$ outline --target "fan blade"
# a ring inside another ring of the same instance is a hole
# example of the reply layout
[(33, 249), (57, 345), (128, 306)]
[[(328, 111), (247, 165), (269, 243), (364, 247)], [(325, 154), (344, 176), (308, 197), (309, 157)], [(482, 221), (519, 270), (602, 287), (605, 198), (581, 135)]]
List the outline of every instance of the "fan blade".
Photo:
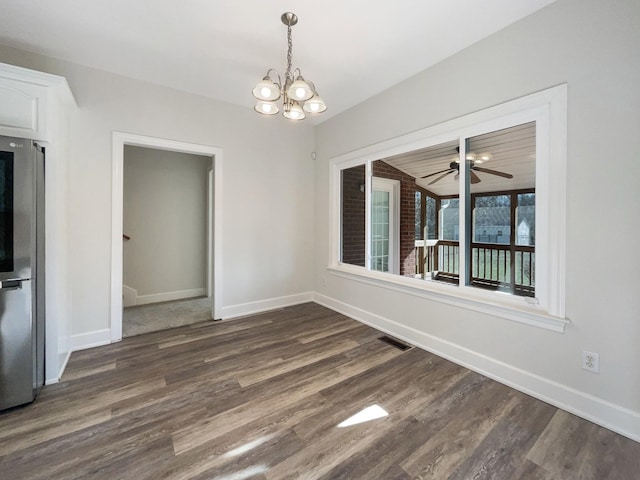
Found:
[(444, 172), (447, 172), (451, 169), (449, 168), (442, 170), (422, 177), (419, 177), (423, 179), (440, 174)]
[[(481, 179), (472, 171), (471, 170), (470, 178), (471, 182), (469, 183), (473, 184), (480, 183), (481, 181)], [(459, 174), (457, 173), (454, 177), (455, 181), (459, 179)]]
[[(451, 170), (445, 171), (447, 172), (438, 177), (434, 180), (429, 183), (428, 185), (430, 185), (434, 184), (442, 179), (451, 173), (455, 172), (457, 170), (453, 169), (449, 169)], [(442, 172), (437, 172), (440, 173)]]
[(498, 171), (489, 169), (482, 167), (473, 166), (472, 169), (478, 171), (490, 174), (495, 175), (509, 179), (513, 179), (513, 175), (508, 173)]

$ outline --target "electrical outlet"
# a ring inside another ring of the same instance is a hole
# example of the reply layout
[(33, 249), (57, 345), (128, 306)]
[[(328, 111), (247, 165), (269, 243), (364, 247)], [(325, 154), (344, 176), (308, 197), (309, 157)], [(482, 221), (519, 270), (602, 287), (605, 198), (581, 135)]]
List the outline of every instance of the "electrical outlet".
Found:
[(599, 355), (596, 353), (586, 351), (582, 351), (582, 368), (586, 370), (590, 371), (594, 373), (599, 373)]

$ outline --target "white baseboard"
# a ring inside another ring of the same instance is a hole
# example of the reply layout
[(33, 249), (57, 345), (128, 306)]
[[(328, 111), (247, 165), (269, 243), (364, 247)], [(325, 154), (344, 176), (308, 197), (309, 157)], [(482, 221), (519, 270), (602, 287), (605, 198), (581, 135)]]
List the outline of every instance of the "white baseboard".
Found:
[(306, 292), (304, 293), (268, 299), (228, 306), (221, 307), (222, 319), (224, 320), (271, 310), (313, 301), (313, 292)]
[(123, 307), (135, 306), (137, 303), (137, 290), (134, 289), (128, 286), (123, 284), (122, 287)]
[(72, 352), (90, 348), (110, 344), (111, 342), (111, 329), (102, 329), (75, 335), (72, 335), (71, 340), (71, 350)]
[(640, 443), (640, 413), (623, 407), (581, 391), (566, 386), (559, 383), (512, 366), (461, 346), (433, 336), (389, 319), (318, 293), (314, 293), (313, 300), (317, 303), (437, 355), (497, 381), (620, 434)]
[(64, 359), (59, 369), (57, 381), (61, 378), (65, 370), (71, 355), (72, 351), (71, 349), (68, 349)]
[(207, 292), (206, 288), (199, 288), (195, 289), (192, 289), (154, 294), (136, 296), (136, 305), (142, 305), (161, 302), (185, 299), (197, 297), (206, 296)]
[(50, 385), (58, 383), (64, 372), (71, 355), (71, 350), (68, 350), (60, 367), (58, 372), (57, 377), (45, 379), (45, 385)]

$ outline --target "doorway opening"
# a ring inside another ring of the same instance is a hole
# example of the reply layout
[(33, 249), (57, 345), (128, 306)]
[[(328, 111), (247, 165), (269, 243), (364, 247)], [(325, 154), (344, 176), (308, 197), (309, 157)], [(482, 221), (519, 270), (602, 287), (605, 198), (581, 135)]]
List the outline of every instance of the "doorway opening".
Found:
[(123, 337), (187, 325), (211, 319), (211, 292), (208, 271), (208, 256), (210, 204), (209, 175), (212, 169), (212, 157), (149, 148), (125, 145), (123, 179)]
[[(207, 203), (208, 207), (206, 232), (207, 240), (203, 255), (206, 259), (205, 281), (203, 291), (211, 300), (210, 319), (220, 319), (221, 298), (222, 286), (220, 281), (222, 268), (221, 236), (222, 164), (222, 149), (215, 147), (117, 132), (113, 133), (112, 221), (111, 310), (111, 342), (121, 341), (123, 334), (123, 292), (131, 297), (131, 292), (123, 287), (123, 243), (132, 239), (123, 229), (124, 209), (124, 169), (125, 147), (139, 147), (180, 154), (188, 154), (209, 157), (211, 162), (208, 167), (207, 182)], [(176, 292), (170, 292), (169, 296), (159, 297), (148, 295), (145, 300), (172, 300), (171, 294)], [(198, 293), (193, 289), (189, 291), (181, 291), (177, 296)]]

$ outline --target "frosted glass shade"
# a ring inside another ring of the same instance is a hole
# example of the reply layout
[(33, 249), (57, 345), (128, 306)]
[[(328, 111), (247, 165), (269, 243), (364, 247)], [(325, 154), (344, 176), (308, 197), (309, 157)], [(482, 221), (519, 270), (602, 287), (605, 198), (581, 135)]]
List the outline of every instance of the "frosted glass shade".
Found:
[(300, 76), (290, 85), (287, 91), (287, 96), (292, 99), (298, 101), (304, 101), (310, 99), (314, 94), (313, 90), (309, 84)]
[(322, 98), (317, 95), (315, 95), (306, 101), (303, 107), (306, 112), (311, 114), (324, 112), (327, 108)]
[(260, 101), (255, 105), (254, 109), (259, 113), (267, 115), (273, 115), (278, 113), (279, 109), (275, 103), (273, 102)]
[(301, 120), (305, 118), (305, 115), (303, 110), (297, 102), (293, 102), (290, 108), (285, 108), (283, 115), (287, 118), (293, 120)]
[(252, 92), (255, 98), (259, 100), (266, 101), (272, 101), (277, 100), (280, 96), (280, 88), (272, 81), (270, 77), (266, 76), (263, 80), (258, 83)]

